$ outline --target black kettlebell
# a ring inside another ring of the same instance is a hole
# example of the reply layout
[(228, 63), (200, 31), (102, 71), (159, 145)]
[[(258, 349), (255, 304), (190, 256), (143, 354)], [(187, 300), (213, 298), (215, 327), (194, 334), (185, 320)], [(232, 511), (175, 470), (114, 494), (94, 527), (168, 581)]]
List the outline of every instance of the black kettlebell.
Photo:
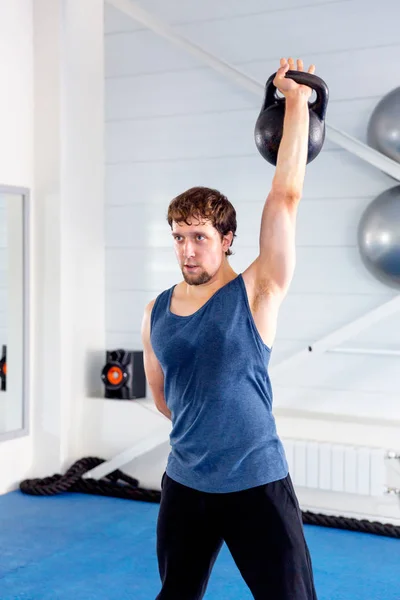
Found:
[[(277, 96), (277, 89), (273, 82), (277, 73), (273, 73), (268, 80), (265, 87), (265, 96), (263, 106), (256, 122), (254, 134), (256, 145), (263, 158), (272, 164), (276, 166), (278, 151), (282, 139), (285, 108), (285, 99)], [(299, 84), (306, 85), (316, 91), (317, 97), (314, 103), (309, 103), (309, 139), (307, 164), (315, 159), (321, 151), (325, 138), (325, 117), (328, 103), (329, 91), (325, 82), (316, 75), (300, 71), (288, 70), (285, 76), (294, 80)]]

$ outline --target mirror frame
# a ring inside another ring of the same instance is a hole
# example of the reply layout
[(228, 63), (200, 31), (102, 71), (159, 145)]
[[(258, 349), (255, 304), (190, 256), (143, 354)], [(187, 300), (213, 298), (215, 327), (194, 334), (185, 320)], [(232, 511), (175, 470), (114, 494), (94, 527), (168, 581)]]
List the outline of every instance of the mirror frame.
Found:
[(30, 434), (30, 404), (29, 400), (30, 382), (30, 365), (29, 361), (30, 353), (30, 300), (31, 296), (30, 275), (30, 189), (25, 187), (6, 185), (0, 185), (0, 194), (10, 194), (22, 196), (23, 222), (23, 329), (23, 346), (22, 350), (23, 370), (23, 383), (22, 388), (23, 392), (22, 405), (22, 424), (21, 428), (6, 432), (0, 432), (0, 443), (4, 441), (27, 436)]

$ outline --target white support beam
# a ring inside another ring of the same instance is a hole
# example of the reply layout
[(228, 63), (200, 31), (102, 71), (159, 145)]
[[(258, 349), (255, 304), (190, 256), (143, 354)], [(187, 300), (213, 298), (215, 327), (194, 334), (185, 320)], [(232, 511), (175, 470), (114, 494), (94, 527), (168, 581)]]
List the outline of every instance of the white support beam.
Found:
[(125, 465), (131, 463), (132, 461), (165, 443), (169, 442), (169, 437), (164, 428), (157, 430), (151, 435), (139, 441), (135, 444), (117, 455), (111, 459), (88, 471), (83, 476), (83, 478), (90, 478), (99, 479), (111, 473), (117, 469), (121, 469)]
[(325, 352), (334, 348), (385, 318), (390, 316), (400, 311), (400, 295), (396, 295), (394, 298), (369, 312), (361, 317), (329, 334), (318, 340), (311, 345), (312, 351), (307, 348), (298, 352), (270, 368), (270, 374), (276, 377), (286, 371), (288, 367), (292, 368), (297, 366), (312, 356)]
[(371, 349), (366, 348), (348, 347), (340, 347), (336, 348), (333, 348), (326, 351), (332, 353), (355, 354), (371, 355), (388, 356), (400, 356), (400, 350), (393, 350), (381, 348)]
[[(146, 11), (133, 0), (107, 0), (107, 2), (121, 12), (178, 46), (189, 52), (210, 67), (224, 75), (237, 84), (251, 92), (263, 97), (265, 84), (250, 77), (235, 67), (208, 52), (177, 33), (170, 26)], [(400, 164), (349, 135), (331, 126), (327, 122), (326, 127), (326, 138), (346, 150), (383, 172), (400, 181)]]
[(326, 136), (329, 140), (376, 168), (390, 176), (400, 181), (400, 164), (397, 162), (387, 157), (378, 151), (360, 141), (344, 132), (327, 124), (326, 127)]

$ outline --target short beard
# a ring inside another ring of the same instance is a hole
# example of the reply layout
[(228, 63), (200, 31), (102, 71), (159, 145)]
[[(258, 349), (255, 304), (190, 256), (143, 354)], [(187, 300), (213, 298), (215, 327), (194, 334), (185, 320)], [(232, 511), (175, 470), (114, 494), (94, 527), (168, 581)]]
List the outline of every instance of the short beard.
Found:
[(205, 284), (206, 283), (211, 280), (212, 276), (208, 273), (205, 271), (203, 271), (195, 277), (186, 274), (184, 269), (182, 272), (184, 279), (187, 284), (196, 286)]

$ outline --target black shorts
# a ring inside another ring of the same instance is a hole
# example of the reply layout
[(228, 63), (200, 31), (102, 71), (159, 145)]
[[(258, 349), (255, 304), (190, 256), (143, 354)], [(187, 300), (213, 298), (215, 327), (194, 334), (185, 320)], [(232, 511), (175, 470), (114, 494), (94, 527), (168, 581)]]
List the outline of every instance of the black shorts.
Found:
[(157, 551), (162, 587), (156, 600), (199, 600), (204, 596), (213, 566), (224, 541), (255, 600), (316, 600), (311, 561), (304, 535), (301, 513), (295, 492), (289, 475), (281, 480), (239, 492), (223, 494), (213, 494), (197, 491), (176, 482), (164, 474), (162, 485), (162, 493), (157, 528)]

